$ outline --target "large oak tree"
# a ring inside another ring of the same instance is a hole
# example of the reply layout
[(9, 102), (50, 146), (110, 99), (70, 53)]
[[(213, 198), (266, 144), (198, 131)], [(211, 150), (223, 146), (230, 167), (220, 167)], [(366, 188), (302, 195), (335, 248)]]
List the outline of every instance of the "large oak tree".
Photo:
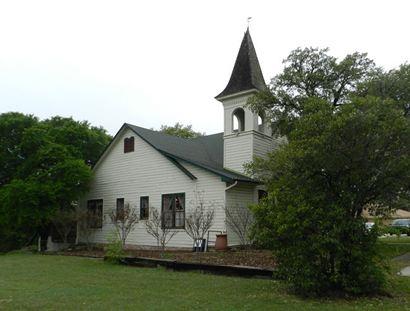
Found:
[[(407, 90), (410, 86), (406, 66), (385, 74), (362, 54), (355, 53), (338, 62), (324, 50), (312, 49), (297, 49), (286, 59), (284, 72), (272, 80), (270, 91), (258, 94), (248, 102), (252, 109), (259, 111), (268, 111), (277, 134), (286, 135), (287, 140), (266, 159), (256, 159), (250, 167), (252, 174), (266, 183), (269, 196), (262, 203), (254, 207), (256, 222), (254, 233), (256, 240), (263, 245), (272, 248), (277, 258), (279, 273), (290, 282), (292, 288), (304, 294), (322, 294), (332, 291), (342, 291), (357, 294), (375, 292), (383, 287), (384, 274), (377, 257), (376, 232), (366, 230), (362, 210), (370, 206), (378, 212), (391, 210), (399, 201), (408, 201), (410, 186), (410, 123), (405, 113), (408, 103)], [(389, 88), (380, 88), (380, 84), (386, 86), (388, 81)]]
[(0, 249), (8, 249), (18, 247), (27, 243), (40, 232), (47, 229), (51, 218), (57, 209), (71, 209), (80, 196), (87, 190), (91, 175), (90, 167), (98, 158), (110, 140), (104, 129), (90, 126), (87, 122), (77, 122), (70, 118), (55, 117), (47, 120), (41, 121), (34, 116), (17, 113), (5, 113), (0, 115), (0, 245)]

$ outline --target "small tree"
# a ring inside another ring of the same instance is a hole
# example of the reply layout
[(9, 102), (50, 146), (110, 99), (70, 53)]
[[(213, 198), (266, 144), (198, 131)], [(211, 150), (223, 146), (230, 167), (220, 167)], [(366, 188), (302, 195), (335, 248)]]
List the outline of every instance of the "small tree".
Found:
[(68, 242), (68, 236), (74, 231), (77, 218), (76, 212), (74, 209), (70, 208), (68, 209), (58, 209), (50, 218), (56, 230), (63, 240), (63, 243), (67, 244)]
[(127, 203), (120, 208), (115, 208), (117, 209), (112, 210), (109, 216), (112, 222), (115, 227), (118, 238), (122, 241), (122, 246), (124, 249), (126, 240), (129, 234), (135, 227), (139, 221), (138, 216), (135, 210), (131, 208), (129, 203)]
[(108, 262), (110, 262), (114, 264), (116, 264), (120, 263), (124, 256), (124, 251), (122, 241), (120, 240), (119, 239), (117, 234), (113, 232), (113, 234), (108, 237), (108, 243), (104, 248), (106, 257)]
[(254, 217), (252, 211), (247, 207), (237, 205), (233, 206), (226, 206), (225, 209), (226, 220), (225, 221), (227, 226), (232, 229), (239, 238), (241, 247), (248, 247), (252, 242), (250, 235), (250, 231), (252, 226), (254, 222)]
[(165, 248), (168, 243), (178, 232), (169, 228), (168, 228), (163, 225), (164, 221), (164, 214), (159, 212), (157, 209), (153, 208), (150, 217), (144, 221), (147, 233), (154, 237), (157, 242), (157, 247), (163, 252)]
[(86, 244), (88, 250), (90, 251), (92, 248), (92, 240), (91, 238), (94, 232), (95, 224), (101, 221), (102, 216), (88, 209), (84, 209), (76, 208), (76, 215), (77, 227), (78, 233)]
[(193, 239), (194, 243), (198, 240), (203, 240), (206, 234), (211, 227), (213, 223), (215, 213), (213, 208), (209, 209), (206, 208), (203, 196), (203, 192), (195, 191), (195, 198), (192, 204), (194, 207), (192, 211), (187, 215), (185, 223), (185, 230), (188, 235)]

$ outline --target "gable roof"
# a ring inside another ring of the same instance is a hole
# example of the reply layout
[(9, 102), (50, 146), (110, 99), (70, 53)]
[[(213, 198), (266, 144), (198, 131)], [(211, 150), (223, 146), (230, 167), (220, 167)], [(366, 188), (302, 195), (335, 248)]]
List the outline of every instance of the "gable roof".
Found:
[(214, 134), (191, 139), (182, 138), (175, 136), (125, 123), (119, 132), (125, 127), (128, 128), (158, 151), (168, 158), (193, 180), (197, 178), (179, 163), (180, 160), (184, 161), (213, 173), (221, 177), (223, 181), (227, 181), (231, 182), (236, 181), (257, 183), (257, 181), (244, 175), (227, 170), (223, 168), (223, 133)]
[(223, 91), (214, 98), (218, 99), (230, 95), (249, 90), (262, 90), (266, 89), (266, 86), (257, 56), (248, 28), (245, 34), (240, 47), (232, 73), (229, 82)]

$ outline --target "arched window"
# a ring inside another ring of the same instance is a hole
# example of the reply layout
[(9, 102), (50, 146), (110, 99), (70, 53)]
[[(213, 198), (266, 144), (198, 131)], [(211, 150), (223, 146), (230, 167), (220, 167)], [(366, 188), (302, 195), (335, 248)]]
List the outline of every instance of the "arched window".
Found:
[(263, 124), (263, 117), (260, 115), (258, 115), (258, 124), (259, 126)]
[(262, 114), (258, 114), (258, 129), (260, 132), (264, 132), (264, 115)]
[(233, 131), (244, 131), (245, 127), (245, 117), (244, 119), (245, 114), (243, 109), (242, 108), (238, 108), (234, 110), (233, 115)]

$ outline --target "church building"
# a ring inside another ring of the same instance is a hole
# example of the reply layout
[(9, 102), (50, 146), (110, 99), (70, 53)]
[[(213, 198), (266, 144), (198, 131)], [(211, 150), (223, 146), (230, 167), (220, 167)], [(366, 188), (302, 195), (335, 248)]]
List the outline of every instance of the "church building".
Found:
[[(126, 244), (131, 247), (150, 247), (157, 246), (157, 241), (146, 231), (144, 220), (152, 216), (152, 210), (167, 212), (162, 225), (178, 232), (166, 246), (171, 247), (192, 247), (194, 241), (185, 233), (185, 219), (199, 202), (214, 210), (215, 215), (209, 238), (211, 248), (217, 232), (226, 232), (229, 246), (239, 245), (239, 241), (234, 231), (226, 223), (225, 207), (246, 208), (249, 204), (257, 202), (261, 187), (259, 182), (246, 175), (243, 165), (257, 157), (264, 157), (273, 147), (273, 143), (270, 126), (262, 117), (245, 107), (248, 98), (260, 90), (264, 90), (266, 86), (251, 37), (248, 29), (244, 35), (230, 79), (224, 90), (215, 97), (224, 107), (224, 128), (222, 133), (187, 139), (172, 136), (126, 123), (122, 126), (98, 161), (93, 169), (93, 178), (89, 192), (80, 201), (80, 208), (86, 209), (100, 215), (100, 219), (93, 224), (91, 239), (93, 243), (106, 243), (114, 228), (109, 216), (111, 211), (126, 204), (137, 211), (140, 221), (128, 236)], [(84, 237), (79, 236), (79, 242), (84, 241)]]

